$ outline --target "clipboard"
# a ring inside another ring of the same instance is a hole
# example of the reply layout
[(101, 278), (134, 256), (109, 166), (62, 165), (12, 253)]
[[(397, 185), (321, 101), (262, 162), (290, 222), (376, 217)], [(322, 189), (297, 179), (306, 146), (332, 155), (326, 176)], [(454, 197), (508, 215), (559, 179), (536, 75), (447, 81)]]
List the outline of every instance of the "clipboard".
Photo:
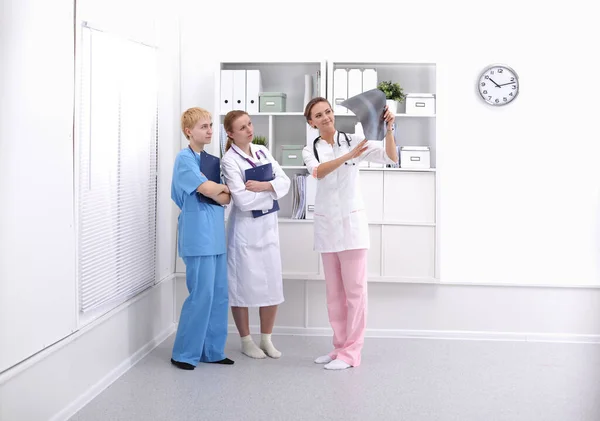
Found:
[[(246, 181), (250, 181), (250, 180), (262, 182), (267, 182), (271, 181), (275, 178), (271, 162), (266, 164), (262, 165), (251, 168), (245, 170)], [(269, 210), (264, 211), (262, 210), (252, 210), (252, 214), (254, 218), (260, 217), (274, 212), (279, 211), (280, 208), (277, 200), (273, 200), (273, 207)]]
[[(221, 177), (220, 160), (219, 158), (204, 151), (200, 152), (200, 171), (204, 174), (207, 179), (221, 185)], [(201, 202), (218, 206), (222, 206), (219, 203), (208, 197), (198, 193), (198, 197)]]

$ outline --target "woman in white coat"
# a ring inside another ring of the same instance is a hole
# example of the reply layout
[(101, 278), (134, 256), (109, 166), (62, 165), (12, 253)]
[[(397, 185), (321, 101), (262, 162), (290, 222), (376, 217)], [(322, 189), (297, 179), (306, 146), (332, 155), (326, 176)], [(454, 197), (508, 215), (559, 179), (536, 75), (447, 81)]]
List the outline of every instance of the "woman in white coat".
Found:
[(335, 128), (334, 114), (328, 100), (319, 97), (311, 100), (304, 109), (307, 123), (319, 130), (319, 137), (303, 150), (303, 158), (310, 175), (317, 179), (317, 187), (314, 212), (314, 249), (321, 254), (324, 269), (329, 320), (333, 330), (333, 349), (329, 354), (316, 358), (315, 363), (326, 364), (324, 368), (338, 370), (360, 365), (366, 325), (367, 301), (367, 251), (370, 245), (368, 223), (359, 182), (359, 164), (362, 160), (387, 164), (397, 163), (398, 159), (394, 136), (391, 128), (396, 116), (386, 109), (382, 114), (387, 124), (384, 150), (381, 141), (367, 141), (350, 134), (338, 132)]
[[(272, 345), (271, 336), (278, 306), (284, 301), (282, 282), (282, 274), (277, 211), (254, 217), (252, 211), (270, 211), (274, 206), (274, 201), (280, 199), (288, 193), (290, 188), (290, 179), (265, 147), (251, 143), (254, 136), (252, 121), (245, 111), (233, 110), (224, 117), (224, 127), (228, 137), (226, 152), (222, 159), (222, 171), (231, 195), (233, 205), (229, 216), (227, 230), (229, 300), (232, 308), (232, 314), (241, 338), (243, 354), (253, 358), (279, 358), (282, 354)], [(249, 329), (248, 307), (260, 307), (261, 340), (259, 348), (253, 341)], [(246, 170), (268, 164), (272, 165), (274, 177), (273, 181), (258, 181), (246, 180)]]

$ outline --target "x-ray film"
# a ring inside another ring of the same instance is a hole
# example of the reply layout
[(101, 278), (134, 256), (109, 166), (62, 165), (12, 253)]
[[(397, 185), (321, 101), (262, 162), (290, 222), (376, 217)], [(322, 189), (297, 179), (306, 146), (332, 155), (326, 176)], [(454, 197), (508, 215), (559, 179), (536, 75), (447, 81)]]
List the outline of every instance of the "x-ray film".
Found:
[(363, 128), (365, 138), (369, 140), (383, 140), (386, 134), (385, 123), (383, 119), (386, 103), (386, 97), (384, 92), (379, 89), (372, 89), (347, 99), (340, 104), (354, 113), (357, 117)]

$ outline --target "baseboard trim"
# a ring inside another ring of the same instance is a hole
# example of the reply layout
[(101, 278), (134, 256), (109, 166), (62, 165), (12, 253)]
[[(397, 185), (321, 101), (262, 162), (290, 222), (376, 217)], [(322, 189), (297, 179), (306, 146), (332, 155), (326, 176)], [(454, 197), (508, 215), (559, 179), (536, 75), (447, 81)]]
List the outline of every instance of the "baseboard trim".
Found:
[[(496, 282), (456, 281), (444, 281), (443, 279), (431, 278), (389, 278), (373, 276), (368, 279), (368, 283), (379, 283), (401, 285), (409, 286), (420, 285), (428, 287), (466, 287), (489, 288), (539, 289), (572, 290), (600, 290), (600, 284), (554, 284), (532, 283)], [(320, 275), (308, 274), (296, 274), (288, 273), (283, 275), (284, 282), (324, 282), (324, 278)], [(181, 280), (185, 280), (185, 272), (175, 272), (175, 277)]]
[[(391, 338), (414, 339), (453, 340), (503, 341), (526, 342), (572, 343), (600, 344), (600, 335), (566, 334), (530, 333), (512, 332), (457, 331), (442, 331), (387, 329), (366, 329), (365, 338)], [(333, 331), (329, 328), (305, 327), (279, 327), (275, 326), (273, 332), (274, 335), (324, 336), (331, 336)], [(253, 325), (249, 327), (252, 334), (260, 334), (260, 327), (257, 325)], [(229, 325), (229, 333), (237, 333), (236, 325)]]
[(155, 348), (177, 330), (177, 324), (172, 324), (132, 355), (125, 360), (94, 385), (87, 390), (70, 404), (50, 419), (50, 421), (62, 421), (70, 418), (89, 403), (136, 364), (146, 356)]

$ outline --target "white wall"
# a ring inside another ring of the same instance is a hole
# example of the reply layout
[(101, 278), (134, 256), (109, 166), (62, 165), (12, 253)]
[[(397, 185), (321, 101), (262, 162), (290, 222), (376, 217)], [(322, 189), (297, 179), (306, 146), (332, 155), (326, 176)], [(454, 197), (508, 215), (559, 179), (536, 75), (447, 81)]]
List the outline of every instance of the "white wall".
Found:
[(85, 393), (100, 390), (174, 330), (174, 284), (171, 276), (174, 270), (175, 216), (170, 194), (172, 164), (177, 149), (179, 126), (179, 31), (177, 2), (106, 1), (84, 0), (78, 2), (77, 26), (85, 19), (93, 27), (123, 35), (158, 46), (160, 83), (159, 104), (159, 161), (157, 219), (157, 280), (162, 282), (83, 328), (79, 321), (76, 295), (73, 160), (74, 67), (74, 5), (72, 1), (53, 2), (51, 6), (38, 0), (4, 0), (0, 17), (0, 152), (0, 337), (0, 419), (46, 420), (58, 413), (58, 419), (92, 396)]
[(157, 23), (157, 32), (159, 72), (159, 145), (157, 213), (157, 279), (163, 279), (175, 272), (176, 228), (178, 209), (171, 199), (171, 184), (173, 165), (176, 155), (179, 150), (180, 118), (180, 73), (179, 40), (180, 30), (179, 26), (178, 1), (173, 2), (159, 2), (158, 10), (161, 17)]
[[(499, 334), (505, 338), (540, 336), (550, 338), (583, 336), (598, 340), (600, 324), (596, 316), (600, 307), (600, 168), (595, 161), (600, 152), (594, 116), (600, 109), (589, 89), (589, 75), (598, 63), (594, 42), (600, 34), (592, 19), (591, 3), (580, 0), (564, 5), (545, 4), (543, 16), (537, 5), (508, 0), (500, 6), (473, 1), (390, 2), (363, 9), (342, 6), (342, 2), (289, 3), (295, 19), (277, 18), (278, 2), (260, 1), (247, 8), (241, 1), (204, 6), (185, 0), (182, 19), (182, 110), (196, 104), (214, 112), (214, 75), (219, 61), (317, 60), (437, 62), (437, 164), (440, 181), (440, 285), (369, 284), (369, 335), (402, 335), (451, 336), (457, 330), (459, 336)], [(280, 308), (277, 323), (278, 332), (321, 333), (329, 331), (322, 282), (288, 280), (284, 282), (286, 301)], [(520, 77), (521, 94), (510, 106), (495, 109), (480, 102), (476, 88), (478, 75), (487, 64), (499, 62), (513, 67)], [(269, 34), (280, 33), (286, 47), (274, 49), (271, 36), (264, 33), (268, 21)], [(180, 275), (176, 307), (178, 311), (187, 293)], [(198, 39), (209, 39), (215, 34), (215, 42), (199, 46)], [(196, 16), (216, 16), (198, 23)], [(243, 6), (244, 13), (231, 12)], [(184, 269), (178, 260), (178, 272)]]
[[(61, 421), (69, 418), (165, 339), (174, 332), (176, 327), (173, 323), (173, 281), (169, 279), (139, 295), (123, 307), (100, 319), (90, 328), (85, 328), (57, 344), (55, 348), (43, 352), (25, 363), (26, 368), (0, 375), (0, 421)], [(165, 365), (170, 362), (165, 355)]]
[[(257, 2), (240, 14), (231, 12), (243, 2), (213, 4), (208, 8), (186, 1), (182, 38), (182, 108), (192, 104), (214, 108), (214, 71), (219, 60), (285, 60), (313, 55), (316, 60), (407, 61), (437, 62), (437, 139), (441, 202), (439, 226), (441, 232), (440, 263), (441, 282), (571, 285), (600, 285), (600, 167), (595, 162), (600, 153), (595, 116), (599, 108), (589, 89), (588, 75), (598, 62), (593, 40), (600, 38), (600, 30), (592, 20), (591, 3), (577, 0), (566, 9), (558, 4), (544, 6), (543, 19), (538, 5), (509, 0), (502, 3), (502, 14), (498, 14), (497, 5), (472, 1), (390, 2), (362, 10), (342, 6), (342, 2), (321, 2), (318, 7), (299, 2), (289, 5), (295, 19), (277, 19), (275, 2)], [(496, 109), (481, 103), (476, 90), (477, 77), (486, 64), (500, 62), (510, 65), (520, 75), (520, 96), (509, 106)], [(269, 34), (280, 33), (287, 46), (274, 51), (271, 36), (259, 29), (269, 22)], [(218, 42), (199, 47), (196, 39), (213, 34)], [(198, 14), (219, 17), (197, 23)]]
[(73, 0), (48, 1), (40, 0), (4, 0), (0, 19), (0, 59), (2, 70), (0, 85), (0, 233), (0, 372), (68, 335), (77, 328), (77, 308), (75, 276), (75, 238), (73, 218), (73, 20)]

